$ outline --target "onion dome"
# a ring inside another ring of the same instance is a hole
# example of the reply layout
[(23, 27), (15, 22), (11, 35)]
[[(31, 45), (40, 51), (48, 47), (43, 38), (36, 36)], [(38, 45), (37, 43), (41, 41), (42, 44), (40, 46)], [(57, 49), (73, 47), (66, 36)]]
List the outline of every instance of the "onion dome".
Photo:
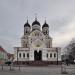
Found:
[(50, 27), (49, 26), (46, 22), (46, 20), (42, 27), (42, 28), (46, 27)]
[(30, 27), (30, 24), (28, 23), (28, 19), (27, 21), (24, 25), (24, 27)]
[(37, 21), (37, 18), (34, 19), (36, 20), (32, 23), (32, 27), (34, 25), (39, 25), (40, 27), (40, 23)]

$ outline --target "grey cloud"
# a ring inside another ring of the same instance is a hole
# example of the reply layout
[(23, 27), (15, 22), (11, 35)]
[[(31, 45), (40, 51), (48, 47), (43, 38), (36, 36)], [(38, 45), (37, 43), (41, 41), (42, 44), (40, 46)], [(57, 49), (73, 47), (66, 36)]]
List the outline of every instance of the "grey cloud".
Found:
[[(31, 24), (34, 20), (34, 14), (37, 13), (38, 15), (38, 19), (41, 24), (43, 24), (45, 19), (44, 17), (47, 17), (47, 22), (50, 26), (50, 36), (51, 34), (53, 38), (57, 36), (53, 36), (57, 34), (55, 33), (59, 33), (63, 31), (62, 30), (60, 30), (66, 26), (67, 25), (68, 27), (69, 22), (70, 24), (73, 19), (74, 21), (75, 15), (75, 0), (0, 0), (0, 39), (2, 39), (7, 43), (8, 42), (4, 40), (8, 40), (11, 41), (11, 40), (13, 41), (8, 43), (9, 47), (10, 45), (10, 43), (12, 47), (17, 44), (20, 44), (20, 38), (23, 34), (23, 26), (26, 21), (26, 16), (30, 17), (29, 18), (29, 23)], [(10, 50), (12, 49), (7, 46), (8, 47), (5, 49)], [(0, 40), (1, 41), (0, 45), (1, 44), (3, 45), (1, 40)], [(64, 31), (65, 33), (66, 31), (66, 30)], [(60, 37), (60, 34), (59, 35)]]

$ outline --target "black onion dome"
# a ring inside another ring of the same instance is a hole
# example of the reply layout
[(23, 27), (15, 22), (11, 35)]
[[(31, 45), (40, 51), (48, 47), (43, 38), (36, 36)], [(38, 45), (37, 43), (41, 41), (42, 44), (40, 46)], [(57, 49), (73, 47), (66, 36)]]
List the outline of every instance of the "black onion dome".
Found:
[(28, 19), (27, 21), (24, 25), (24, 27), (30, 27), (30, 24), (28, 23)]
[(37, 24), (38, 25), (40, 26), (40, 24), (37, 20), (36, 18), (35, 20), (32, 24), (32, 26)]
[(49, 26), (46, 22), (46, 20), (42, 27), (42, 28), (46, 27), (50, 27)]

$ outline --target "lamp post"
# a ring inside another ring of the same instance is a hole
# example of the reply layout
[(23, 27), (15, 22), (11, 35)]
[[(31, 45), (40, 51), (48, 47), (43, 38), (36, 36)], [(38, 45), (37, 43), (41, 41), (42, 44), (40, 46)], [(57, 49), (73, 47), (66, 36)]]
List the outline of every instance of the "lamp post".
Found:
[(17, 66), (18, 64), (18, 52), (19, 48), (17, 48)]
[(56, 48), (57, 56), (57, 66), (58, 64), (58, 48)]

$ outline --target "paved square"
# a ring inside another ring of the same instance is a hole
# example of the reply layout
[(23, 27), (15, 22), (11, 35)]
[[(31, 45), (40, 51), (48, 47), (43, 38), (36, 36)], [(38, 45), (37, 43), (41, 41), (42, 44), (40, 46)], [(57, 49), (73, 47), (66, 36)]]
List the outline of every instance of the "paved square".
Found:
[[(63, 74), (61, 74), (61, 66), (55, 66), (41, 67), (26, 67), (28, 66), (24, 67), (20, 67), (20, 69), (19, 71), (19, 67), (12, 67), (13, 70), (10, 71), (10, 67), (9, 66), (5, 66), (4, 65), (3, 70), (2, 72), (2, 67), (0, 65), (0, 75), (59, 75), (63, 75)], [(66, 71), (69, 73), (67, 75), (75, 75), (75, 66), (73, 65), (71, 66), (66, 67)], [(65, 75), (67, 74), (64, 74)]]

